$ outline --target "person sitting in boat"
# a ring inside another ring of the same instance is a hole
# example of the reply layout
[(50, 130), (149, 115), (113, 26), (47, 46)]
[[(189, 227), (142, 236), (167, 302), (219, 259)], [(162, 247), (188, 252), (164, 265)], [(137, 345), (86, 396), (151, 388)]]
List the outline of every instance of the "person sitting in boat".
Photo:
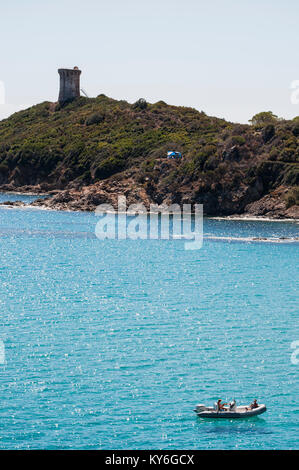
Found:
[(220, 403), (223, 401), (220, 399), (218, 399), (217, 404), (217, 412), (220, 411), (225, 411), (227, 410), (223, 407), (228, 404), (226, 403), (222, 403), (224, 404)]
[(250, 404), (249, 409), (253, 410), (254, 409), (258, 408), (259, 406), (257, 402), (257, 399), (254, 399), (253, 403)]

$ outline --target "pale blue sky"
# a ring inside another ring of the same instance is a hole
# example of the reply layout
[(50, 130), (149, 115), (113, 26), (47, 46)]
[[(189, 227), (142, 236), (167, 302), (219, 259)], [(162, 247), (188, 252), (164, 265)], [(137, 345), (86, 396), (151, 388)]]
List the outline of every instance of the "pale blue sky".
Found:
[(271, 110), (277, 115), (289, 118), (299, 115), (299, 105), (290, 104), (290, 85), (293, 80), (299, 80), (299, 59), (298, 36), (299, 2), (294, 0), (85, 0), (11, 0), (0, 7), (1, 20), (0, 35), (1, 44), (0, 65), (0, 81), (4, 81), (6, 93), (6, 105), (0, 105), (0, 119), (22, 106), (27, 106), (46, 100), (57, 101), (59, 78), (57, 71), (59, 67), (72, 67), (76, 65), (82, 70), (81, 85), (91, 97), (102, 93), (115, 98), (134, 102), (141, 96), (152, 102), (163, 100), (170, 104), (192, 106), (207, 113), (234, 121), (245, 122), (255, 113), (264, 110)]

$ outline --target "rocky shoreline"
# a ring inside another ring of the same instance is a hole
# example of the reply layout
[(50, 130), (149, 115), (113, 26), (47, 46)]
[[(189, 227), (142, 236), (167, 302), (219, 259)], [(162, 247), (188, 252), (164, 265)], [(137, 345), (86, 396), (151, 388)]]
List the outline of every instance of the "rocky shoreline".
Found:
[[(8, 199), (0, 204), (11, 207), (22, 207), (22, 206), (53, 210), (66, 211), (79, 211), (92, 212), (101, 204), (109, 204), (116, 210), (118, 206), (118, 196), (125, 196), (127, 207), (133, 204), (142, 203), (148, 211), (151, 204), (161, 204), (170, 205), (176, 202), (167, 197), (162, 200), (149, 194), (145, 191), (144, 186), (136, 184), (136, 181), (126, 179), (125, 182), (119, 181), (114, 181), (107, 184), (107, 180), (103, 182), (77, 189), (67, 189), (63, 190), (53, 189), (47, 192), (39, 186), (29, 186), (17, 188), (0, 187), (0, 192), (15, 194), (35, 195), (38, 198), (30, 204), (26, 204), (20, 200), (12, 201)], [(204, 215), (209, 217), (239, 220), (264, 220), (268, 219), (273, 220), (299, 220), (299, 205), (294, 205), (288, 208), (283, 198), (284, 194), (287, 190), (281, 187), (271, 193), (266, 195), (260, 199), (246, 205), (243, 212), (235, 212), (227, 213), (227, 211), (216, 213), (211, 213), (205, 210), (205, 203), (204, 206)], [(180, 200), (178, 205), (189, 204), (194, 204), (195, 201), (189, 200), (185, 197)]]

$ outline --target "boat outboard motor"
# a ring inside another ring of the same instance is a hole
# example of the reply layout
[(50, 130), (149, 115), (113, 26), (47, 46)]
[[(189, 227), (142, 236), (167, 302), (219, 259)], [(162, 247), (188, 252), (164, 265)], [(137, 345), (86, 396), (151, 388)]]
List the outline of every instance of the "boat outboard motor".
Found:
[(206, 406), (202, 404), (198, 404), (195, 409), (194, 411), (197, 413), (204, 412), (202, 411), (206, 411)]

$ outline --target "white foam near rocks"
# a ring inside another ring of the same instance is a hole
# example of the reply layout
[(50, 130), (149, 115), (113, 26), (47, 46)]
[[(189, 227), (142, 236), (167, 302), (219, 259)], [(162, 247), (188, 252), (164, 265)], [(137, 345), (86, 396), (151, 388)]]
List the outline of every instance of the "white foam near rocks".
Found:
[(250, 221), (257, 222), (255, 221), (268, 222), (288, 222), (299, 223), (299, 219), (287, 218), (274, 218), (263, 216), (215, 216), (211, 217), (205, 217), (212, 220), (222, 220), (243, 221)]
[(205, 239), (210, 240), (228, 241), (231, 242), (235, 241), (250, 242), (255, 242), (276, 243), (290, 243), (299, 242), (299, 237), (243, 237), (217, 236), (210, 235), (202, 237)]

